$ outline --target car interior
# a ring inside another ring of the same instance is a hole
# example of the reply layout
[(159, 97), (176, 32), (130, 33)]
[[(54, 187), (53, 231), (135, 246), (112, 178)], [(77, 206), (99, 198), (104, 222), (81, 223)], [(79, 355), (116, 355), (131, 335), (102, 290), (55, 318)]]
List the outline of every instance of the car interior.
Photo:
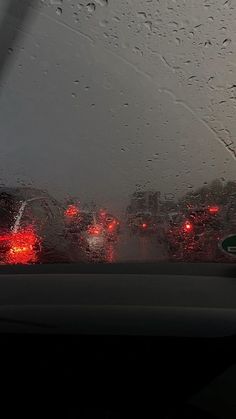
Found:
[[(95, 0), (91, 2), (72, 0), (0, 0), (0, 70), (1, 128), (4, 124), (6, 110), (16, 117), (7, 124), (19, 134), (23, 147), (11, 145), (11, 135), (2, 134), (3, 148), (1, 171), (12, 170), (14, 180), (27, 170), (24, 159), (31, 147), (31, 140), (23, 142), (28, 133), (16, 110), (19, 97), (27, 95), (26, 119), (35, 129), (35, 137), (44, 135), (49, 107), (55, 112), (56, 117), (48, 128), (47, 149), (41, 161), (43, 147), (35, 141), (33, 149), (34, 159), (26, 159), (30, 168), (40, 167), (41, 179), (50, 166), (55, 168), (54, 184), (61, 185), (66, 179), (69, 184), (79, 177), (77, 173), (73, 176), (69, 170), (74, 164), (77, 171), (85, 160), (79, 176), (85, 180), (84, 168), (94, 162), (94, 173), (83, 189), (92, 191), (92, 201), (98, 173), (102, 193), (109, 189), (116, 197), (127, 187), (110, 182), (116, 171), (125, 185), (131, 174), (122, 167), (122, 161), (129, 165), (136, 146), (139, 153), (132, 167), (132, 179), (138, 190), (133, 193), (128, 212), (130, 223), (139, 212), (134, 198), (139, 194), (145, 206), (145, 193), (139, 193), (139, 178), (144, 172), (171, 190), (170, 184), (178, 182), (179, 172), (184, 179), (183, 188), (177, 191), (178, 206), (166, 198), (158, 220), (165, 220), (162, 236), (171, 225), (171, 210), (173, 217), (172, 229), (182, 223), (184, 212), (179, 210), (191, 200), (188, 211), (208, 197), (209, 205), (228, 187), (228, 195), (232, 196), (235, 158), (232, 135), (212, 110), (215, 106), (223, 118), (229, 119), (230, 109), (235, 106), (233, 69), (224, 88), (224, 51), (229, 51), (229, 66), (235, 69), (233, 42), (227, 33), (228, 27), (234, 28), (234, 6), (231, 0), (188, 2), (177, 0), (120, 1), (119, 6), (110, 0)], [(135, 242), (126, 234), (127, 259), (107, 264), (102, 260), (91, 263), (54, 263), (6, 264), (0, 259), (0, 311), (1, 417), (88, 419), (150, 418), (171, 419), (236, 419), (236, 283), (235, 246), (231, 245), (231, 254), (224, 263), (208, 262), (171, 261), (163, 252), (159, 261), (152, 261), (147, 237), (141, 237), (141, 245), (147, 250), (141, 262), (135, 255), (129, 260)], [(79, 80), (77, 73), (73, 73), (73, 87), (84, 83), (84, 100), (82, 108), (88, 107), (88, 117), (75, 105), (78, 113), (66, 116), (67, 125), (62, 121), (65, 116), (60, 106), (81, 98), (68, 81), (65, 69), (81, 62), (86, 59), (86, 69)], [(44, 42), (55, 62), (52, 70), (44, 56), (33, 72), (36, 56), (30, 51), (25, 79), (21, 79), (22, 63), (16, 60), (25, 50), (19, 42), (25, 38), (37, 48)], [(129, 131), (129, 123), (136, 119), (131, 115), (126, 119), (120, 116), (129, 106), (120, 77), (132, 91), (131, 107), (143, 121), (134, 134)], [(91, 90), (85, 79), (92, 67), (91, 80), (98, 85), (98, 119), (90, 117), (96, 103), (88, 98)], [(214, 147), (205, 142), (214, 157), (209, 163), (201, 149), (205, 131), (215, 139)], [(60, 67), (59, 53), (53, 45), (62, 45), (63, 52), (73, 51), (69, 63), (64, 56), (60, 57), (65, 67), (60, 76), (55, 75)], [(182, 158), (177, 175), (170, 171), (178, 155), (172, 145), (175, 134)], [(109, 140), (101, 141), (105, 131), (112, 138), (118, 133), (125, 142), (108, 148)], [(204, 176), (200, 171), (209, 164), (209, 183), (217, 194), (209, 196)], [(78, 155), (73, 161), (78, 133), (73, 137), (75, 124), (81, 125), (81, 139)], [(224, 233), (236, 237), (232, 226), (235, 213), (233, 209), (228, 218)], [(77, 206), (66, 210), (62, 204), (58, 214), (64, 208), (66, 216), (79, 218)], [(118, 118), (117, 126), (109, 125), (103, 131), (98, 121)], [(154, 134), (148, 138), (149, 116), (154, 110), (160, 112), (152, 120)], [(10, 208), (0, 210), (0, 226), (9, 220)], [(32, 85), (37, 89), (38, 98), (31, 101), (33, 94), (27, 83), (35, 70)], [(126, 32), (121, 29), (118, 36), (109, 26), (109, 18), (116, 29), (124, 19)], [(231, 160), (229, 171), (225, 174), (222, 147)], [(161, 145), (168, 141), (169, 149), (159, 158), (160, 151), (156, 146), (157, 140)], [(159, 62), (165, 69), (157, 75), (158, 83), (150, 85)], [(56, 159), (47, 157), (58, 153), (68, 162), (61, 168)], [(87, 144), (91, 126), (95, 134), (86, 153), (81, 144)], [(222, 111), (225, 101), (224, 94), (230, 90), (230, 106)], [(109, 70), (110, 62), (107, 57), (112, 58), (115, 77), (111, 82)], [(53, 72), (49, 84), (40, 84), (40, 76), (44, 77)], [(5, 87), (13, 99), (10, 106), (1, 90)], [(144, 128), (149, 141), (142, 143), (138, 132)], [(190, 146), (185, 142), (186, 128), (194, 138)], [(153, 174), (152, 161), (166, 170)], [(31, 31), (37, 16), (40, 22), (48, 22), (45, 26), (36, 25), (35, 33)], [(184, 42), (181, 34), (186, 35), (187, 51), (177, 52)], [(206, 97), (208, 115), (204, 114), (201, 93)], [(15, 85), (10, 76), (12, 67), (18, 71)], [(63, 93), (57, 96), (61, 86), (68, 88), (70, 99)], [(151, 205), (152, 211), (160, 197), (155, 191)], [(207, 102), (206, 87), (216, 95)], [(13, 163), (15, 156), (23, 157), (17, 169)], [(196, 171), (194, 189), (188, 177)], [(163, 108), (154, 95), (165, 97)], [(217, 59), (212, 51), (213, 46), (220, 47)], [(199, 62), (192, 68), (191, 60), (197, 55)], [(57, 140), (62, 131), (65, 138), (65, 144)], [(120, 155), (117, 166), (112, 159), (116, 153)], [(159, 40), (148, 45), (153, 33)], [(166, 109), (174, 109), (170, 122)], [(14, 253), (26, 250), (14, 245)], [(69, 31), (70, 37), (64, 39), (62, 31)], [(40, 125), (45, 129), (38, 135), (36, 127)], [(146, 56), (150, 56), (153, 65), (147, 65)], [(220, 26), (209, 29), (216, 19)], [(186, 102), (181, 95), (182, 91), (188, 92)], [(216, 170), (221, 180), (214, 183)], [(96, 11), (98, 17), (95, 25), (92, 17)], [(194, 95), (191, 89), (194, 83), (198, 85)], [(194, 96), (196, 109), (189, 104)], [(44, 111), (37, 114), (39, 102)], [(98, 72), (102, 62), (104, 75)], [(151, 96), (154, 105), (149, 106), (148, 100)], [(83, 211), (87, 228), (86, 214), (94, 213)], [(98, 45), (106, 45), (106, 53)], [(36, 73), (41, 66), (43, 76)], [(141, 176), (148, 189), (148, 180)], [(182, 235), (176, 247), (181, 247)], [(163, 7), (167, 17), (162, 19)], [(124, 221), (120, 231), (124, 235)], [(151, 246), (156, 238), (152, 234)], [(78, 231), (83, 228), (75, 223)], [(107, 158), (101, 161), (103, 153)]]

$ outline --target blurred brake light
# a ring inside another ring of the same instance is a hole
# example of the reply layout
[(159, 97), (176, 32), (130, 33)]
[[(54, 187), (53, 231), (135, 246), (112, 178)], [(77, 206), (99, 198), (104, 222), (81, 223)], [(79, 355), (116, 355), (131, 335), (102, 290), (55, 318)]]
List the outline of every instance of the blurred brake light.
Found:
[(186, 221), (184, 224), (184, 228), (183, 226), (184, 232), (189, 233), (193, 230), (193, 225), (190, 221)]
[(23, 264), (34, 263), (37, 261), (37, 257), (36, 246), (39, 242), (38, 238), (35, 232), (32, 227), (28, 228), (15, 233), (13, 232), (0, 236), (0, 241), (5, 242), (7, 247), (6, 254), (4, 259), (4, 263), (9, 264)]
[(211, 206), (213, 207), (209, 207), (209, 212), (212, 214), (218, 213), (219, 211), (219, 207), (217, 206)]
[(88, 231), (89, 234), (92, 235), (98, 235), (102, 233), (102, 227), (99, 225), (91, 225), (93, 226), (89, 226)]
[(147, 223), (143, 223), (142, 226), (142, 228), (147, 228)]
[(64, 214), (65, 214), (66, 217), (71, 218), (77, 216), (79, 213), (79, 209), (74, 205), (69, 205), (67, 209), (66, 209)]
[(118, 224), (118, 223), (115, 219), (110, 223), (109, 223), (107, 227), (108, 229), (108, 230), (112, 231), (115, 230)]
[(0, 238), (0, 242), (5, 242), (9, 240), (10, 236), (10, 234), (4, 234), (6, 235), (1, 235)]

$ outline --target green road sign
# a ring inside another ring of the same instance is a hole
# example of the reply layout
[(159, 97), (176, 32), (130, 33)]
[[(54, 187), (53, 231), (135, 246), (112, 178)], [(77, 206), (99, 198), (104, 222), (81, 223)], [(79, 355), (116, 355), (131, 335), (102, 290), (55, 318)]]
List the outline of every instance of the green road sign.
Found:
[(236, 257), (236, 234), (233, 234), (223, 239), (220, 244), (222, 250), (228, 254)]

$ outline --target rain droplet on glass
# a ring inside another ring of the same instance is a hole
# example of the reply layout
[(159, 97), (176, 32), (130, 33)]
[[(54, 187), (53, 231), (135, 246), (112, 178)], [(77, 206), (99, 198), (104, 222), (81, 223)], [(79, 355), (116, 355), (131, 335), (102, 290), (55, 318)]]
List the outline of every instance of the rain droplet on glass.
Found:
[(56, 10), (56, 14), (59, 16), (63, 15), (62, 14), (62, 8), (60, 7), (59, 6)]
[(95, 3), (88, 3), (87, 5), (87, 9), (89, 13), (93, 13), (96, 9), (96, 7)]

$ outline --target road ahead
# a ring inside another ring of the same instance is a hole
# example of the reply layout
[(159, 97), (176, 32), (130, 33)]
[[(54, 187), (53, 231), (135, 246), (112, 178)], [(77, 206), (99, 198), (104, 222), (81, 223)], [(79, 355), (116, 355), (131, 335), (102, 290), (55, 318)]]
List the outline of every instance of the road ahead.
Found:
[(119, 237), (117, 243), (111, 243), (109, 247), (108, 256), (108, 262), (127, 262), (131, 261), (144, 262), (163, 261), (169, 258), (168, 257), (164, 244), (160, 244), (155, 236), (147, 236), (131, 235), (127, 232), (123, 232)]

